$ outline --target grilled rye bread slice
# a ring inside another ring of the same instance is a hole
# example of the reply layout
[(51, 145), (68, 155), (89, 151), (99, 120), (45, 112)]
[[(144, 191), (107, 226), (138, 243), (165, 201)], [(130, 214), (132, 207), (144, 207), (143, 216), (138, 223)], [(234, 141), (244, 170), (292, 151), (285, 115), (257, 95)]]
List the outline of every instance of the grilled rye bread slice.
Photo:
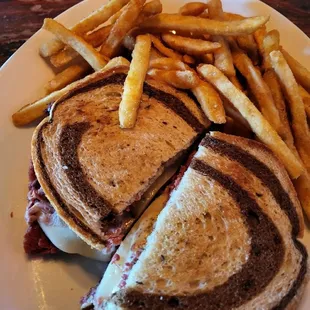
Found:
[(146, 245), (138, 260), (126, 276), (126, 285), (117, 291), (98, 308), (107, 309), (254, 309), (295, 309), (307, 280), (307, 253), (304, 246), (296, 238), (302, 234), (303, 222), (301, 208), (292, 184), (283, 166), (268, 148), (260, 143), (242, 138), (218, 133), (212, 133), (205, 137), (179, 185), (171, 194), (169, 201), (159, 215), (153, 231), (148, 238)]
[(146, 81), (136, 124), (133, 129), (120, 129), (119, 123), (118, 109), (128, 68), (124, 66), (105, 71), (93, 74), (83, 85), (67, 94), (53, 105), (50, 114), (35, 130), (32, 141), (32, 158), (36, 175), (47, 197), (66, 224), (91, 246), (100, 250), (110, 244), (113, 237), (118, 238), (120, 231), (125, 232), (131, 222), (130, 206), (136, 202), (165, 169), (181, 156), (204, 130), (207, 123), (201, 111), (187, 95), (155, 81)]

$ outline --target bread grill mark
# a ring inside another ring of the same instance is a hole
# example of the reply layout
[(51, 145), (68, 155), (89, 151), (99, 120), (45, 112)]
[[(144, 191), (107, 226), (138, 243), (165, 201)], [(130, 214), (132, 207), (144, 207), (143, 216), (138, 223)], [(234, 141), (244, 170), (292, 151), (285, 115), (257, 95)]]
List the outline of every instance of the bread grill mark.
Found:
[(74, 213), (72, 213), (59, 194), (56, 190), (52, 183), (43, 160), (41, 148), (44, 143), (45, 143), (43, 137), (42, 132), (45, 127), (49, 125), (49, 123), (45, 123), (40, 129), (38, 133), (37, 139), (36, 150), (37, 148), (36, 154), (37, 152), (38, 161), (43, 178), (49, 189), (54, 198), (57, 202), (60, 207), (67, 216), (68, 218), (72, 219), (75, 223), (79, 227), (86, 232), (91, 235), (92, 239), (97, 243), (104, 245), (106, 245), (106, 241), (102, 240), (99, 235), (98, 235), (94, 232), (86, 225), (76, 217)]
[(128, 290), (123, 296), (121, 291), (119, 296), (121, 300), (126, 302), (126, 308), (129, 304), (131, 309), (143, 308), (150, 309), (171, 309), (175, 308), (182, 309), (206, 309), (210, 310), (227, 309), (231, 309), (242, 305), (260, 293), (271, 281), (280, 269), (284, 256), (284, 248), (282, 239), (278, 230), (266, 214), (264, 214), (255, 200), (250, 197), (249, 193), (240, 186), (230, 177), (224, 174), (198, 159), (194, 159), (189, 166), (200, 174), (212, 179), (225, 189), (234, 200), (239, 208), (246, 224), (251, 242), (251, 247), (248, 259), (240, 271), (230, 276), (226, 282), (216, 287), (212, 290), (206, 292), (188, 296), (170, 296), (141, 293), (137, 291)]
[[(198, 133), (204, 132), (205, 128), (196, 117), (185, 105), (181, 100), (171, 94), (167, 93), (156, 88), (145, 82), (144, 85), (143, 92), (149, 96), (157, 100), (166, 107), (171, 110), (180, 117), (190, 126)], [(98, 88), (102, 87), (109, 84), (118, 84), (123, 85), (126, 78), (126, 74), (122, 73), (118, 73), (99, 81), (97, 81), (81, 88), (73, 91), (66, 97), (63, 99), (66, 100), (78, 94), (84, 93), (92, 90)], [(59, 101), (55, 108), (59, 105), (63, 101)]]
[(78, 147), (81, 141), (83, 134), (91, 127), (90, 123), (85, 122), (81, 122), (64, 126), (61, 132), (58, 147), (62, 166), (67, 167), (64, 171), (71, 185), (84, 204), (90, 208), (94, 212), (99, 214), (103, 218), (107, 216), (111, 212), (112, 208), (108, 201), (105, 200), (92, 186), (88, 181), (79, 161), (78, 154)]
[[(295, 246), (302, 256), (302, 260), (299, 273), (290, 290), (282, 299), (278, 305), (273, 309), (284, 309), (290, 302), (296, 294), (301, 285), (302, 284), (307, 271), (307, 264), (308, 254), (303, 244), (297, 240), (300, 229), (299, 220), (296, 209), (291, 200), (287, 192), (285, 191), (280, 182), (273, 172), (263, 163), (247, 152), (237, 146), (208, 135), (202, 140), (201, 145), (211, 149), (215, 152), (232, 160), (236, 161), (254, 174), (270, 191), (278, 204), (288, 217), (292, 226), (292, 238)], [(260, 144), (260, 148), (265, 146)], [(253, 141), (251, 142), (257, 144), (257, 143)]]

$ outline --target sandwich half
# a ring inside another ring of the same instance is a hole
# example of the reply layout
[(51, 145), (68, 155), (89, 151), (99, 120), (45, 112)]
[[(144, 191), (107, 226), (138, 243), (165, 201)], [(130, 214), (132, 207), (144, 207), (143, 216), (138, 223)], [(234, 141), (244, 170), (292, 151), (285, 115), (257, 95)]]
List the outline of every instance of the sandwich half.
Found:
[[(34, 132), (32, 140), (33, 184), (26, 216), (29, 226), (24, 243), (26, 252), (45, 252), (44, 245), (48, 238), (57, 248), (70, 253), (78, 253), (97, 258), (103, 254), (102, 260), (120, 243), (127, 231), (144, 210), (149, 202), (155, 194), (177, 170), (180, 162), (196, 139), (204, 132), (208, 123), (196, 103), (185, 94), (153, 80), (145, 81), (141, 103), (136, 124), (133, 129), (120, 129), (118, 111), (128, 66), (119, 66), (114, 68), (93, 74), (77, 88), (69, 92), (52, 106), (49, 117), (43, 120)], [(33, 235), (34, 228), (40, 240)]]
[(144, 215), (128, 235), (114, 256), (97, 288), (84, 298), (82, 308), (109, 309), (240, 309), (295, 309), (307, 282), (307, 251), (298, 238), (303, 232), (303, 220), (301, 208), (292, 184), (283, 166), (268, 148), (255, 141), (219, 133), (213, 132), (204, 138), (184, 174), (182, 172), (170, 194), (158, 197)]

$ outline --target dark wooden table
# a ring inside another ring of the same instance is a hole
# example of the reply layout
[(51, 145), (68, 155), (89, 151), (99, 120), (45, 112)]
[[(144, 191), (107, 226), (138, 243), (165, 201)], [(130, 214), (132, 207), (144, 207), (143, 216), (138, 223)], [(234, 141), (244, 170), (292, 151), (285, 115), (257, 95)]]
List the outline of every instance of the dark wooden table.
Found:
[[(73, 5), (81, 1), (77, 0), (0, 0), (0, 66), (31, 36), (41, 27), (43, 19), (46, 17), (54, 17)], [(268, 4), (290, 19), (293, 22), (309, 36), (310, 36), (310, 0), (264, 0), (264, 2)]]

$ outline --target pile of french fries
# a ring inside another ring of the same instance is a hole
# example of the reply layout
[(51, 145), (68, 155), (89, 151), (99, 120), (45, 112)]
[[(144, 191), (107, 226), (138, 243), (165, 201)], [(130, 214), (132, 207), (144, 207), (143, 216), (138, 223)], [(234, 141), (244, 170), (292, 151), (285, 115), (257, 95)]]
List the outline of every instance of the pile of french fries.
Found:
[[(280, 35), (276, 29), (267, 32), (266, 25), (269, 18), (264, 16), (246, 17), (236, 14), (224, 12), (220, 0), (187, 3), (174, 14), (163, 14), (161, 0), (153, 0), (149, 2), (142, 0), (111, 0), (69, 29), (52, 19), (45, 19), (43, 28), (54, 34), (55, 38), (44, 43), (40, 49), (40, 55), (46, 59), (50, 65), (63, 70), (45, 85), (46, 96), (33, 103), (26, 105), (12, 116), (15, 125), (22, 126), (46, 115), (47, 107), (67, 92), (77, 87), (86, 80), (92, 71), (102, 71), (124, 63), (128, 64), (129, 68), (119, 109), (119, 121), (122, 128), (133, 128), (136, 121), (145, 79), (151, 78), (176, 88), (186, 90), (195, 96), (206, 116), (211, 122), (222, 125), (225, 132), (255, 138), (266, 144), (281, 160), (293, 181), (306, 215), (310, 218), (310, 134), (307, 116), (310, 120), (310, 72), (289, 54), (280, 44)], [(130, 63), (120, 56), (128, 55), (128, 50), (132, 52), (132, 58)]]

